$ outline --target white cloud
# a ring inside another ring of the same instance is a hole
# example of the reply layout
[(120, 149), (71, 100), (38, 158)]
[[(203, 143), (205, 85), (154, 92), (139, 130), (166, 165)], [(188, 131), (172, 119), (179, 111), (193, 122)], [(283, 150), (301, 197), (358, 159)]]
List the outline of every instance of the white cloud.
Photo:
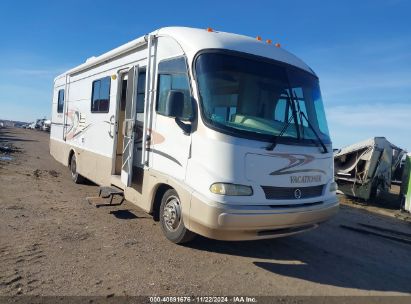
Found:
[(60, 74), (66, 70), (68, 69), (64, 68), (56, 68), (36, 69), (15, 68), (11, 69), (5, 70), (2, 72), (11, 76), (17, 76), (22, 77), (26, 76), (30, 77), (34, 76), (41, 77), (53, 78)]
[(321, 79), (321, 85), (325, 99), (331, 101), (335, 98), (346, 97), (350, 97), (351, 102), (356, 97), (356, 93), (362, 92), (366, 95), (370, 96), (390, 94), (395, 94), (398, 89), (410, 91), (411, 93), (411, 72), (403, 73), (389, 73), (381, 74), (370, 72), (356, 73), (351, 73), (347, 75), (337, 73), (328, 75), (324, 73)]
[(375, 104), (340, 106), (332, 106), (327, 108), (327, 117), (333, 141), (336, 147), (348, 145), (371, 137), (380, 136), (384, 136), (394, 144), (411, 151), (411, 104), (389, 103), (384, 104)]
[(365, 105), (336, 106), (327, 108), (328, 120), (333, 122), (333, 124), (337, 124), (343, 126), (350, 127), (354, 125), (364, 127), (382, 127), (390, 129), (395, 128), (401, 128), (408, 125), (411, 130), (411, 125), (409, 125), (409, 121), (411, 118), (411, 104), (378, 104), (372, 105), (369, 104)]
[(56, 75), (56, 71), (52, 70), (40, 69), (13, 69), (9, 71), (9, 73), (14, 75), (33, 76), (45, 76)]
[(411, 95), (411, 40), (403, 36), (394, 35), (390, 40), (385, 42), (364, 39), (342, 43), (326, 45), (317, 45), (311, 48), (301, 50), (301, 55), (319, 76), (325, 102), (332, 104), (339, 102), (354, 104), (360, 102), (389, 102), (402, 103), (407, 101), (403, 99)]

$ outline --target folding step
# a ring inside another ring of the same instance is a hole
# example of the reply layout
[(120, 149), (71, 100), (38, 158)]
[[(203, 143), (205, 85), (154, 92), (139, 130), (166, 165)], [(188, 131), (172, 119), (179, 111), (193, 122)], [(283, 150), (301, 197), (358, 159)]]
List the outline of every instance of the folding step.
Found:
[[(115, 187), (114, 187), (103, 186), (99, 187), (99, 193), (98, 197), (87, 197), (86, 199), (89, 203), (90, 204), (98, 208), (100, 207), (107, 206), (116, 206), (121, 205), (124, 201), (125, 199), (123, 190), (119, 189)], [(121, 201), (119, 203), (113, 204), (113, 200), (115, 196), (121, 197)], [(107, 201), (106, 199), (110, 199), (108, 203), (103, 203)]]

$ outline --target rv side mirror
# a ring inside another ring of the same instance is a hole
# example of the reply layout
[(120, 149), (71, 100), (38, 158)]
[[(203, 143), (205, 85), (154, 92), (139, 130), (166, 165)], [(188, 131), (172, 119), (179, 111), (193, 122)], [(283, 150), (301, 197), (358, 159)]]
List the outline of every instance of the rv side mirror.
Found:
[(182, 91), (174, 90), (170, 90), (167, 95), (165, 111), (165, 115), (169, 117), (180, 118), (183, 116), (184, 100), (184, 94)]

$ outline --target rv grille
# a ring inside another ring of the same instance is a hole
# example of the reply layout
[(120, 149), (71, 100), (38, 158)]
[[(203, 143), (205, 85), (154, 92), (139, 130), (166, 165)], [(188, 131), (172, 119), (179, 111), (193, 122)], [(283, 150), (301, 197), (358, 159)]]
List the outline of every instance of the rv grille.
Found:
[(264, 192), (267, 199), (294, 199), (299, 198), (294, 194), (298, 188), (300, 191), (300, 195), (299, 199), (311, 198), (321, 196), (323, 191), (324, 185), (318, 185), (320, 186), (304, 187), (279, 187), (265, 186), (261, 186)]

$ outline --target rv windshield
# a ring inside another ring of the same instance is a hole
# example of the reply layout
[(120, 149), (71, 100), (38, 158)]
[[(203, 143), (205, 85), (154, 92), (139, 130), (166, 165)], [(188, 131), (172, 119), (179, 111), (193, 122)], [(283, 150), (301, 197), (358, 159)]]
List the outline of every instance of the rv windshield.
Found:
[(273, 61), (262, 61), (259, 57), (234, 55), (220, 52), (214, 53), (207, 52), (200, 55), (196, 61), (196, 70), (202, 108), (203, 117), (208, 124), (221, 131), (236, 136), (269, 141), (280, 134), (282, 129), (288, 124), (279, 141), (307, 142), (306, 143), (318, 142), (318, 138), (304, 117), (304, 113), (311, 125), (324, 143), (330, 143), (329, 134), (319, 87), (318, 79), (314, 75), (291, 66)]

